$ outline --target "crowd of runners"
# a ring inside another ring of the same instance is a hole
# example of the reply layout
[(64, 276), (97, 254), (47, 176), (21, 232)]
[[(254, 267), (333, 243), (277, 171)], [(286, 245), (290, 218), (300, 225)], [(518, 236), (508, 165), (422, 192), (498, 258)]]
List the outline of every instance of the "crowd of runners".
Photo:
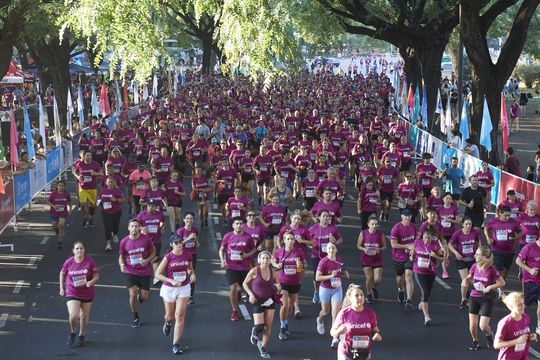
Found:
[[(415, 286), (420, 290), (419, 308), (425, 326), (433, 324), (428, 305), (436, 274), (446, 279), (456, 266), (461, 280), (461, 307), (468, 309), (472, 351), (480, 349), (479, 326), (487, 347), (500, 349), (499, 359), (526, 359), (529, 342), (536, 339), (534, 328), (523, 308), (540, 300), (540, 219), (534, 201), (518, 199), (512, 190), (497, 208), (497, 218), (486, 220), (493, 178), (486, 165), (468, 179), (471, 185), (460, 191), (465, 179), (455, 158), (442, 172), (433, 165), (427, 152), (416, 165), (414, 148), (408, 143), (406, 130), (389, 109), (393, 90), (388, 78), (375, 73), (345, 77), (323, 71), (317, 74), (302, 73), (274, 81), (269, 87), (241, 78), (216, 77), (183, 88), (178, 98), (151, 102), (132, 119), (118, 122), (112, 132), (95, 118), (81, 139), (80, 159), (72, 166), (77, 185), (76, 198), (70, 194), (61, 180), (49, 197), (50, 213), (60, 249), (66, 240), (65, 222), (79, 202), (83, 229), (95, 227), (96, 208), (103, 221), (103, 250), (119, 252), (118, 263), (127, 285), (134, 329), (141, 325), (139, 305), (149, 298), (151, 285), (160, 285), (164, 306), (164, 336), (173, 332), (173, 353), (182, 353), (181, 341), (187, 307), (196, 301), (195, 291), (198, 248), (205, 240), (200, 231), (208, 226), (209, 205), (215, 201), (230, 231), (224, 235), (217, 255), (229, 285), (230, 321), (238, 321), (239, 302), (251, 302), (254, 323), (250, 338), (263, 358), (270, 358), (269, 343), (275, 310), (279, 307), (279, 340), (287, 340), (294, 329), (288, 319), (303, 316), (298, 297), (301, 287), (313, 287), (313, 302), (321, 307), (313, 327), (321, 335), (330, 333), (329, 345), (337, 349), (337, 359), (369, 359), (373, 342), (383, 341), (375, 310), (365, 305), (377, 302), (384, 265), (395, 268), (396, 299), (406, 309), (412, 309)], [(92, 300), (100, 272), (80, 241), (73, 243), (73, 252), (60, 271), (60, 295), (66, 296), (70, 325), (69, 346), (74, 344), (80, 320), (79, 343), (84, 346)], [(355, 241), (366, 285), (352, 284), (344, 290), (343, 281), (358, 264), (344, 264), (339, 254), (344, 241)], [(356, 200), (359, 234), (357, 239), (342, 239), (339, 226), (343, 219), (342, 207), (347, 195)], [(520, 269), (525, 293), (504, 294), (505, 279), (515, 262)], [(496, 299), (503, 298), (511, 312), (493, 332), (489, 322)], [(378, 228), (396, 210), (401, 218), (386, 235)], [(121, 217), (128, 218), (129, 235), (119, 239)], [(383, 252), (392, 251), (392, 264), (383, 263)]]

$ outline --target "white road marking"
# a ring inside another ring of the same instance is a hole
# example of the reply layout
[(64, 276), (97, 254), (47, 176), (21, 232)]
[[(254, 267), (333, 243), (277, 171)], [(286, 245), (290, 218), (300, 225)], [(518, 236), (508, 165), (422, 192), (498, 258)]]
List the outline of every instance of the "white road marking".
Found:
[(217, 217), (213, 217), (214, 224), (218, 225), (219, 223), (219, 218)]
[(534, 357), (539, 358), (540, 358), (540, 353), (531, 347), (529, 347), (529, 351)]
[(13, 294), (17, 294), (19, 293), (21, 289), (24, 284), (24, 281), (23, 280), (19, 280), (14, 288), (13, 293)]
[(251, 320), (251, 317), (245, 305), (244, 304), (240, 304), (239, 307), (242, 314), (245, 320)]
[(45, 238), (44, 236), (40, 244), (43, 245), (47, 244), (47, 243), (49, 239), (50, 238), (46, 236)]
[(35, 262), (37, 259), (38, 258), (34, 256), (32, 257), (31, 257), (27, 265), (29, 266), (33, 266)]
[(0, 247), (6, 247), (10, 248), (11, 252), (14, 252), (14, 244), (4, 244), (0, 243)]
[(216, 232), (216, 240), (218, 241), (222, 241), (222, 234), (220, 232)]
[(437, 276), (436, 275), (436, 280), (441, 286), (447, 290), (451, 290), (451, 287), (439, 277)]
[(2, 313), (0, 316), (0, 328), (3, 328), (6, 324), (7, 318), (8, 320), (9, 313)]
[(347, 196), (349, 200), (355, 201), (353, 200), (355, 200), (353, 196), (349, 194)]

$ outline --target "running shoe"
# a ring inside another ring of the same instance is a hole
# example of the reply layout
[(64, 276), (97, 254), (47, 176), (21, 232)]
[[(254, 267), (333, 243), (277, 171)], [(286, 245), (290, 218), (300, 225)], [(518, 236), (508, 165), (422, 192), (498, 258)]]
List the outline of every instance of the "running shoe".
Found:
[(165, 336), (169, 336), (172, 324), (169, 322), (165, 322), (163, 326), (163, 333)]
[(412, 310), (414, 308), (412, 304), (411, 300), (406, 300), (404, 308), (406, 309), (404, 310)]
[(290, 332), (287, 324), (285, 327), (285, 332), (288, 338), (289, 335), (290, 337)]
[(82, 223), (81, 227), (86, 229), (88, 225), (87, 221), (85, 218), (82, 222)]
[(250, 341), (252, 345), (258, 345), (259, 341), (259, 337), (258, 337), (256, 328), (254, 327), (252, 327), (251, 335), (250, 337)]
[(183, 354), (183, 353), (182, 349), (181, 349), (179, 344), (174, 344), (173, 346), (172, 353), (176, 355)]
[(195, 302), (193, 296), (190, 296), (188, 302), (189, 305), (195, 304)]
[(67, 344), (68, 346), (72, 346), (74, 344), (75, 336), (76, 338), (76, 333), (70, 333), (68, 337)]
[(280, 328), (279, 335), (279, 339), (282, 340), (287, 340), (288, 338), (286, 331), (286, 329), (284, 328)]
[(432, 319), (428, 316), (430, 315), (426, 316), (425, 315), (424, 324), (424, 325), (428, 326), (432, 324)]
[(445, 279), (449, 279), (449, 275), (448, 272), (443, 272), (442, 274), (442, 278)]
[(489, 349), (493, 348), (494, 339), (493, 338), (493, 333), (489, 334), (491, 335), (486, 336), (487, 344), (486, 342), (486, 347)]
[(460, 305), (459, 308), (465, 310), (469, 309), (468, 308), (468, 301), (466, 300), (462, 300)]
[(83, 335), (79, 335), (79, 346), (83, 347), (83, 345), (84, 347), (86, 343), (85, 340), (85, 336)]
[(109, 252), (112, 251), (112, 248), (110, 244), (106, 244), (105, 251)]
[(315, 305), (316, 304), (320, 303), (320, 299), (319, 296), (318, 291), (314, 291), (312, 301)]
[(317, 331), (320, 335), (324, 335), (325, 333), (325, 329), (324, 322), (319, 319), (321, 318), (317, 317), (316, 320), (317, 327)]
[(378, 291), (376, 287), (373, 287), (372, 291), (374, 299), (379, 299), (379, 295)]
[(93, 227), (94, 227), (94, 222), (93, 217), (91, 217), (88, 222), (88, 226)]
[(131, 327), (133, 328), (137, 328), (140, 327), (141, 323), (140, 319), (138, 318), (134, 318), (131, 323)]
[(469, 348), (469, 350), (474, 351), (475, 351), (479, 350), (479, 342), (475, 340), (476, 341), (473, 341)]
[(231, 321), (238, 321), (239, 319), (238, 313), (235, 309), (234, 311), (232, 311), (230, 318)]
[(405, 302), (405, 292), (402, 290), (398, 289), (398, 302), (403, 303)]
[(298, 308), (299, 309), (295, 309), (294, 316), (297, 319), (301, 319), (302, 317), (302, 313), (300, 309)]
[(333, 348), (337, 348), (337, 347), (339, 343), (339, 338), (335, 337), (332, 338), (331, 347)]
[(371, 304), (373, 303), (373, 295), (369, 293), (366, 296), (366, 303)]
[(266, 359), (271, 357), (267, 350), (266, 349), (266, 348), (261, 346), (260, 350), (260, 354), (261, 358), (265, 358)]

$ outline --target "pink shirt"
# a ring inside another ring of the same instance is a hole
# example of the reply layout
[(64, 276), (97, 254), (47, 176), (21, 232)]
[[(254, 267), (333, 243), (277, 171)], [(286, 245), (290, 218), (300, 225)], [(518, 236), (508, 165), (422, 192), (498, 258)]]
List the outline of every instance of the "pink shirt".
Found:
[[(176, 281), (180, 281), (182, 286), (188, 285), (190, 282), (190, 277), (188, 273), (189, 265), (192, 261), (192, 257), (190, 253), (183, 251), (181, 255), (176, 255), (171, 251), (164, 256), (167, 260), (166, 275), (167, 278), (172, 279)], [(174, 286), (168, 282), (164, 282), (163, 285), (169, 287)]]
[[(184, 241), (183, 250), (183, 251), (188, 253), (192, 255), (197, 253), (197, 246), (198, 234), (199, 232), (197, 228), (192, 226), (189, 230), (184, 227), (179, 227), (181, 228), (177, 229), (176, 234)], [(195, 234), (195, 237), (188, 241), (186, 241), (185, 240), (189, 238), (191, 234)]]
[[(412, 222), (407, 226), (403, 225), (401, 222), (394, 225), (391, 230), (391, 241), (397, 241), (398, 244), (405, 245), (414, 243), (416, 232), (416, 227)], [(409, 259), (408, 251), (407, 253), (404, 249), (392, 249), (392, 259), (398, 262), (403, 262)]]
[(312, 207), (311, 211), (317, 218), (322, 211), (328, 211), (331, 220), (331, 224), (334, 225), (337, 223), (337, 219), (342, 216), (341, 210), (339, 204), (338, 200), (331, 201), (330, 203), (326, 203), (322, 200), (318, 200)]
[(479, 234), (474, 228), (470, 230), (469, 234), (465, 234), (462, 229), (457, 230), (452, 236), (450, 242), (457, 252), (462, 256), (464, 261), (474, 261), (474, 255), (478, 247), (479, 241)]
[(62, 193), (57, 192), (59, 191), (54, 191), (49, 195), (48, 200), (53, 205), (50, 209), (50, 215), (54, 217), (60, 217), (65, 218), (68, 214), (68, 207), (71, 202), (71, 197), (69, 193), (65, 191)]
[(326, 250), (327, 245), (330, 241), (331, 234), (336, 240), (341, 237), (339, 231), (335, 225), (329, 225), (325, 227), (322, 227), (318, 224), (314, 224), (309, 228), (309, 232), (313, 241), (312, 252), (312, 259), (321, 259), (327, 255)]
[(525, 244), (533, 242), (537, 240), (540, 234), (540, 230), (538, 229), (537, 225), (540, 221), (540, 215), (536, 214), (532, 217), (524, 213), (519, 215), (517, 219), (520, 225), (522, 233), (522, 237), (520, 240), (520, 244), (524, 245)]
[(306, 259), (305, 254), (300, 248), (294, 247), (289, 253), (284, 247), (277, 250), (274, 255), (274, 258), (277, 263), (281, 263), (283, 266), (278, 272), (278, 280), (280, 284), (291, 285), (296, 285), (300, 284), (301, 280), (301, 276), (300, 276), (302, 272), (298, 272), (297, 266), (298, 261), (302, 263), (302, 269)]
[[(495, 338), (504, 341), (514, 340), (522, 335), (530, 333), (530, 317), (526, 314), (522, 314), (520, 320), (514, 320), (510, 314), (502, 318), (498, 323)], [(499, 350), (498, 360), (524, 360), (528, 359), (529, 342), (528, 340), (525, 344), (512, 346), (513, 347), (503, 348)]]
[(382, 240), (383, 234), (380, 230), (376, 230), (375, 232), (371, 233), (370, 233), (368, 229), (362, 231), (362, 237), (363, 239), (362, 246), (366, 248), (366, 251), (362, 251), (360, 257), (360, 262), (362, 266), (374, 267), (378, 267), (382, 266), (382, 252), (375, 253), (376, 249), (382, 248), (383, 244)]
[(398, 170), (394, 167), (385, 168), (387, 167), (381, 167), (378, 171), (378, 177), (380, 184), (380, 190), (390, 194), (394, 192), (395, 181), (398, 175)]
[(132, 186), (132, 192), (134, 196), (141, 196), (148, 186), (147, 182), (151, 177), (151, 175), (149, 171), (145, 170), (141, 172), (140, 173), (138, 169), (131, 173), (129, 177), (129, 181), (134, 181), (133, 185)]
[[(123, 191), (118, 188), (109, 189), (105, 187), (101, 191), (99, 198), (101, 202), (101, 206), (104, 211), (109, 214), (113, 214), (117, 213), (121, 211), (121, 207), (119, 203), (118, 204), (118, 200), (123, 196)], [(114, 197), (117, 201), (113, 201), (110, 199)]]
[(142, 233), (138, 239), (132, 239), (129, 235), (123, 238), (120, 243), (119, 252), (124, 259), (125, 268), (124, 269), (124, 273), (140, 276), (150, 276), (153, 272), (152, 264), (150, 262), (145, 266), (141, 265), (141, 261), (148, 258), (154, 246), (151, 238), (143, 234)]
[(420, 274), (435, 274), (437, 266), (436, 260), (430, 256), (430, 252), (432, 251), (436, 253), (441, 249), (439, 241), (434, 240), (426, 244), (421, 240), (416, 240), (414, 243), (415, 257), (413, 267), (413, 272)]
[(330, 289), (335, 288), (341, 288), (341, 274), (343, 263), (342, 259), (337, 256), (336, 260), (332, 260), (327, 257), (322, 258), (319, 263), (317, 267), (317, 271), (321, 273), (322, 276), (330, 275), (335, 269), (338, 272), (336, 277), (329, 280), (325, 280), (320, 283), (320, 286)]
[(437, 213), (441, 219), (440, 221), (442, 228), (443, 235), (446, 237), (452, 236), (455, 230), (455, 224), (451, 222), (447, 221), (448, 219), (452, 220), (456, 220), (459, 214), (459, 211), (457, 207), (452, 205), (448, 208), (443, 206), (436, 209)]
[(509, 254), (514, 253), (514, 242), (511, 238), (515, 237), (516, 233), (521, 231), (519, 224), (515, 221), (510, 219), (509, 221), (503, 221), (498, 218), (494, 218), (489, 221), (486, 227), (490, 236), (494, 240), (491, 246), (493, 252), (507, 253)]
[(252, 239), (249, 234), (244, 233), (237, 235), (233, 232), (229, 232), (223, 237), (221, 245), (226, 251), (226, 270), (248, 271), (251, 267), (251, 258), (247, 257), (243, 259), (240, 258), (241, 255), (251, 252), (255, 247)]
[(93, 300), (95, 293), (95, 286), (87, 287), (87, 284), (99, 271), (92, 257), (88, 256), (84, 256), (83, 260), (79, 263), (76, 262), (74, 255), (64, 262), (61, 272), (66, 276), (65, 296), (69, 298), (70, 297), (76, 298), (82, 300)]
[(96, 180), (98, 178), (90, 173), (93, 172), (98, 172), (102, 169), (97, 162), (93, 161), (87, 164), (83, 161), (81, 161), (76, 164), (75, 171), (79, 176), (79, 186), (81, 189), (88, 190), (97, 189), (97, 184)]
[(344, 355), (348, 355), (346, 348), (371, 349), (372, 343), (371, 337), (374, 329), (378, 327), (376, 314), (373, 310), (364, 306), (363, 311), (357, 311), (350, 306), (340, 310), (334, 322), (333, 326), (337, 328), (343, 324), (347, 324), (347, 330), (344, 337), (340, 341), (338, 349), (339, 352)]
[(436, 175), (437, 173), (437, 168), (431, 162), (427, 165), (423, 164), (425, 163), (421, 163), (417, 165), (416, 169), (419, 177), (418, 178), (419, 183), (422, 188), (431, 188), (433, 179), (425, 175)]
[(472, 277), (473, 287), (470, 295), (473, 297), (479, 297), (483, 296), (483, 289), (488, 286), (495, 284), (500, 277), (500, 275), (496, 268), (493, 265), (487, 268), (483, 269), (479, 268), (475, 262), (469, 271), (469, 273)]
[[(534, 269), (540, 270), (540, 248), (536, 242), (532, 242), (524, 246), (519, 253), (518, 258), (530, 267)], [(528, 271), (522, 271), (523, 277), (523, 283), (532, 282), (540, 285), (540, 275), (533, 276)]]
[(161, 212), (156, 211), (152, 214), (144, 210), (138, 214), (137, 219), (139, 220), (141, 227), (146, 235), (152, 240), (155, 245), (161, 243), (161, 239), (162, 223), (164, 222), (164, 218)]

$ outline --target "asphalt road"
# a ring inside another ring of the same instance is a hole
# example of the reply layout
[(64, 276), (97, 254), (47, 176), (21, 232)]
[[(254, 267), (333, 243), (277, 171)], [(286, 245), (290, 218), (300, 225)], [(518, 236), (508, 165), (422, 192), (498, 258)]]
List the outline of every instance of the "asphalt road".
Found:
[[(14, 244), (14, 252), (8, 247), (0, 247), (0, 359), (51, 359), (68, 357), (79, 359), (130, 359), (141, 356), (157, 358), (173, 357), (171, 350), (172, 340), (161, 333), (164, 311), (158, 288), (154, 288), (148, 301), (141, 305), (140, 314), (143, 325), (137, 329), (130, 328), (131, 315), (128, 304), (128, 293), (117, 264), (117, 244), (111, 254), (105, 253), (101, 218), (96, 216), (96, 228), (82, 229), (78, 210), (68, 219), (65, 249), (57, 250), (54, 234), (51, 230), (44, 196), (36, 199), (31, 212), (24, 212), (16, 230), (9, 228), (0, 237), (1, 245)], [(384, 340), (373, 347), (372, 359), (496, 359), (496, 351), (485, 349), (485, 340), (480, 336), (482, 350), (475, 352), (469, 351), (470, 338), (466, 312), (457, 308), (460, 299), (458, 274), (453, 263), (451, 269), (451, 279), (435, 284), (430, 309), (434, 324), (429, 327), (424, 326), (422, 314), (417, 310), (407, 312), (396, 300), (396, 289), (389, 248), (384, 255), (384, 281), (379, 287), (380, 299), (370, 307), (376, 311)], [(228, 231), (223, 226), (223, 220), (215, 208), (211, 210), (210, 228), (202, 230), (197, 276), (196, 304), (189, 306), (182, 345), (185, 349), (182, 359), (231, 359), (238, 360), (259, 358), (258, 350), (249, 343), (252, 321), (244, 319), (235, 323), (229, 320), (230, 310), (225, 274), (219, 265), (217, 253), (220, 237)], [(70, 246), (74, 240), (83, 240), (88, 254), (94, 257), (100, 269), (101, 275), (92, 309), (86, 347), (67, 347), (66, 340), (69, 331), (65, 302), (58, 294), (58, 273), (64, 260), (71, 255)], [(291, 337), (286, 341), (278, 340), (279, 318), (276, 311), (272, 338), (268, 347), (273, 359), (336, 359), (335, 350), (330, 348), (330, 335), (317, 335), (315, 321), (319, 308), (312, 303), (311, 270), (305, 278), (301, 294), (301, 302), (304, 318), (300, 320), (290, 320)], [(344, 204), (344, 223), (339, 228), (345, 241), (339, 251), (352, 278), (344, 281), (344, 289), (351, 282), (360, 283), (364, 288), (364, 278), (355, 244), (360, 228), (354, 201), (349, 197)], [(500, 302), (495, 308), (491, 325), (494, 330), (499, 319), (508, 313)], [(398, 221), (398, 213), (393, 209), (389, 221), (381, 225), (385, 234), (389, 234), (391, 225)], [(520, 289), (515, 267), (508, 279), (507, 289)], [(127, 215), (122, 215), (121, 236), (127, 234)], [(534, 320), (536, 308), (528, 308), (528, 312)], [(418, 289), (414, 297), (415, 307), (419, 299)], [(187, 205), (183, 211), (194, 210)], [(331, 325), (328, 318), (327, 330)]]

